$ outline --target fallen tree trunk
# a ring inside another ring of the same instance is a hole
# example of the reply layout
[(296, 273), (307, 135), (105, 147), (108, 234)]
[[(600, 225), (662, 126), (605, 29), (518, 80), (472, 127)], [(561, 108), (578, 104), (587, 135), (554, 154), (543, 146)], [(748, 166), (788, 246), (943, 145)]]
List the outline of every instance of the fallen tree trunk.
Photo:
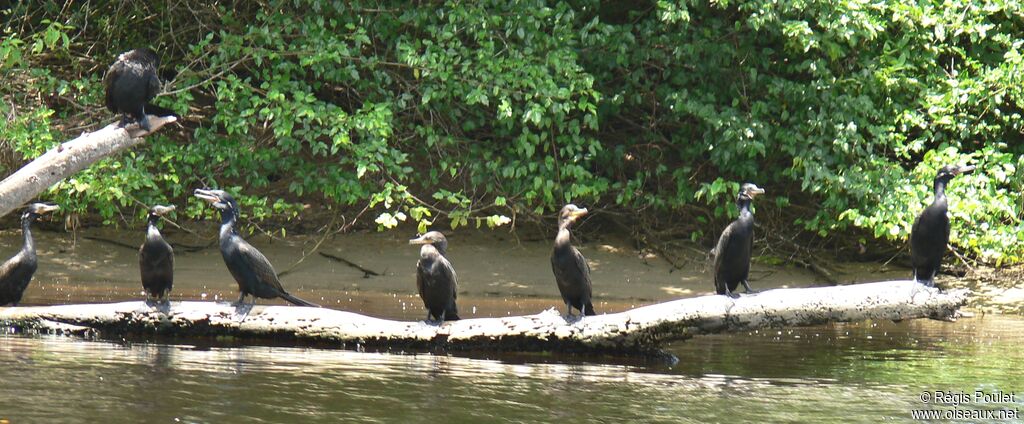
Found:
[(241, 340), (282, 339), (294, 342), (353, 348), (400, 349), (629, 352), (655, 351), (665, 342), (687, 339), (696, 335), (774, 327), (805, 326), (831, 322), (848, 322), (872, 319), (899, 320), (918, 318), (952, 319), (969, 295), (967, 290), (939, 291), (911, 281), (893, 281), (832, 287), (771, 290), (735, 299), (722, 296), (708, 296), (678, 300), (568, 322), (553, 309), (529, 316), (469, 319), (436, 325), (380, 319), (344, 311), (306, 307), (276, 306), (237, 308), (225, 303), (185, 301), (153, 308), (142, 302), (7, 308), (0, 308), (0, 319), (8, 328), (65, 331), (97, 330), (102, 337), (159, 334), (181, 338), (217, 336), (230, 336)]
[(149, 119), (152, 130), (147, 132), (135, 124), (120, 129), (116, 123), (90, 133), (85, 133), (74, 139), (51, 149), (0, 182), (0, 218), (24, 204), (52, 185), (78, 172), (103, 158), (143, 142), (143, 136), (149, 135), (165, 125), (177, 121), (175, 116), (159, 117), (150, 115)]

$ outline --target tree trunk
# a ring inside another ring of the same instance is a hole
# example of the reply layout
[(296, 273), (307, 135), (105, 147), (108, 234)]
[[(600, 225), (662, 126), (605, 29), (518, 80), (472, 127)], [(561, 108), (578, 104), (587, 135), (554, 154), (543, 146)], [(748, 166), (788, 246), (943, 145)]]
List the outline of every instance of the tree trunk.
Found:
[(84, 133), (76, 139), (63, 143), (40, 156), (0, 182), (0, 218), (16, 209), (32, 199), (52, 185), (76, 173), (103, 158), (133, 146), (142, 142), (144, 136), (149, 135), (165, 125), (177, 121), (174, 116), (160, 117), (149, 115), (152, 130), (148, 133), (134, 124), (121, 129), (115, 123), (92, 133)]
[(716, 295), (670, 301), (616, 313), (566, 320), (554, 308), (535, 315), (497, 318), (466, 319), (437, 325), (427, 323), (386, 320), (338, 310), (288, 306), (235, 307), (225, 303), (187, 301), (152, 307), (140, 302), (32, 307), (0, 308), (0, 322), (9, 327), (73, 333), (94, 330), (104, 337), (160, 334), (184, 339), (214, 336), (229, 336), (243, 341), (282, 340), (291, 343), (349, 348), (471, 350), (621, 352), (632, 353), (656, 351), (665, 342), (684, 340), (697, 335), (775, 327), (807, 326), (831, 322), (848, 322), (872, 319), (897, 320), (920, 318), (953, 319), (970, 294), (967, 290), (940, 291), (911, 281), (886, 282), (819, 288), (778, 289), (733, 299)]

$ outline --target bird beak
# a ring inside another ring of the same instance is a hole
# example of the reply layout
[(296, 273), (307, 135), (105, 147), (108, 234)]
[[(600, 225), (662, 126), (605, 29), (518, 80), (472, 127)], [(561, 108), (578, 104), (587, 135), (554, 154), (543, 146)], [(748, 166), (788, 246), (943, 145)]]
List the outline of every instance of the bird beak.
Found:
[(203, 200), (211, 204), (219, 202), (219, 197), (215, 195), (211, 192), (207, 190), (199, 189), (194, 190), (194, 196)]
[(963, 174), (972, 172), (976, 167), (973, 165), (964, 165), (958, 167), (954, 174), (955, 175)]
[(580, 208), (570, 213), (570, 217), (574, 219), (588, 214), (588, 210), (585, 208)]
[(162, 216), (176, 209), (176, 206), (172, 205), (168, 206), (157, 206), (153, 208), (153, 212), (158, 216)]
[(430, 244), (433, 243), (423, 235), (421, 235), (417, 237), (409, 240), (409, 244), (413, 245), (417, 245)]
[(765, 190), (762, 188), (755, 186), (754, 187), (748, 190), (747, 192), (748, 196), (752, 197), (752, 198), (757, 195), (764, 194)]
[(60, 209), (59, 205), (45, 205), (39, 210), (40, 214), (48, 213), (59, 210)]

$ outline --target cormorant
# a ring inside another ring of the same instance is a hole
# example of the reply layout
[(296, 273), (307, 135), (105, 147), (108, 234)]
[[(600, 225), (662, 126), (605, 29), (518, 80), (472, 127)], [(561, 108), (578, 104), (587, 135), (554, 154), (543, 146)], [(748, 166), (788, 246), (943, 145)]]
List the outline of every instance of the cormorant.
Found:
[(24, 244), (21, 251), (0, 266), (0, 306), (10, 304), (17, 306), (33, 275), (37, 268), (37, 257), (30, 229), (31, 223), (43, 215), (59, 209), (59, 206), (40, 203), (33, 203), (27, 207), (21, 218), (24, 240)]
[(133, 117), (144, 130), (150, 131), (150, 125), (145, 112), (146, 103), (155, 97), (160, 89), (160, 84), (157, 74), (157, 69), (160, 64), (160, 60), (156, 52), (148, 48), (138, 48), (121, 54), (108, 70), (104, 78), (106, 107), (112, 112), (122, 114), (121, 127), (127, 126), (129, 114)]
[(427, 322), (433, 317), (438, 321), (446, 321), (459, 320), (456, 302), (458, 285), (457, 276), (453, 267), (446, 257), (447, 243), (446, 237), (439, 231), (431, 231), (409, 241), (410, 244), (422, 245), (420, 252), (420, 258), (417, 264), (417, 288), (427, 310)]
[(934, 278), (941, 266), (941, 260), (947, 248), (950, 230), (950, 222), (947, 214), (948, 208), (945, 192), (945, 188), (952, 178), (960, 174), (974, 171), (975, 166), (965, 166), (947, 165), (939, 170), (934, 180), (934, 200), (915, 220), (910, 238), (912, 263), (915, 281), (919, 281), (928, 286), (934, 286)]
[(753, 183), (744, 183), (736, 200), (739, 211), (739, 217), (727, 226), (720, 236), (715, 250), (714, 277), (715, 289), (718, 294), (727, 295), (731, 297), (739, 297), (734, 292), (741, 282), (747, 293), (755, 293), (748, 284), (748, 278), (752, 251), (754, 219), (750, 206), (754, 197), (765, 192)]
[(219, 235), (221, 252), (226, 265), (239, 287), (240, 295), (237, 304), (241, 305), (248, 294), (254, 296), (253, 304), (256, 298), (272, 299), (279, 297), (295, 305), (316, 307), (320, 306), (291, 295), (284, 290), (269, 260), (260, 252), (248, 243), (237, 233), (236, 224), (238, 216), (238, 205), (232, 196), (221, 190), (210, 190), (196, 189), (193, 195), (209, 203), (220, 211), (222, 222)]
[(562, 208), (559, 214), (558, 225), (559, 230), (555, 239), (551, 260), (552, 268), (558, 288), (567, 309), (567, 316), (572, 316), (572, 308), (575, 308), (581, 312), (581, 316), (596, 314), (591, 301), (592, 293), (592, 285), (590, 277), (590, 268), (585, 258), (571, 243), (571, 236), (569, 228), (576, 219), (588, 213), (587, 209), (578, 207), (573, 204), (568, 204)]
[(146, 239), (139, 249), (139, 261), (142, 284), (149, 298), (167, 301), (168, 293), (172, 290), (173, 282), (174, 254), (172, 248), (163, 238), (157, 226), (160, 217), (174, 210), (175, 206), (166, 206), (156, 205), (151, 208), (148, 215), (148, 222)]

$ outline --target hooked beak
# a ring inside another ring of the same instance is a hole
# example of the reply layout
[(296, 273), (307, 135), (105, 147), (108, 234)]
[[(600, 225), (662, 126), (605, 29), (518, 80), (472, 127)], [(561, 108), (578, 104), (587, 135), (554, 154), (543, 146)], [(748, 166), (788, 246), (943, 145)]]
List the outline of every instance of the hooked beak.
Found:
[(59, 205), (45, 205), (40, 209), (39, 210), (40, 214), (48, 213), (59, 210), (60, 209)]
[(214, 195), (211, 191), (202, 189), (195, 189), (194, 192), (194, 196), (212, 204), (216, 203), (220, 200), (218, 196)]
[(229, 204), (225, 202), (223, 198), (215, 191), (202, 189), (196, 189), (194, 192), (194, 196), (203, 200), (210, 204), (212, 206), (218, 209), (225, 209), (229, 208)]
[(199, 198), (207, 202), (214, 207), (218, 209), (223, 210), (229, 208), (228, 203), (225, 203), (221, 197), (213, 191), (209, 190), (199, 189), (194, 190), (194, 196)]
[(428, 239), (425, 235), (421, 235), (409, 240), (409, 244), (414, 245), (432, 244), (432, 241)]
[(176, 209), (176, 206), (173, 205), (167, 206), (158, 205), (158, 206), (153, 207), (152, 212), (158, 216), (162, 216)]
[(969, 173), (975, 170), (976, 166), (972, 165), (962, 165), (964, 166), (959, 166), (954, 173), (954, 175), (964, 174), (965, 173)]
[(747, 190), (746, 194), (752, 198), (756, 196), (757, 195), (764, 194), (765, 192), (764, 188), (756, 187), (756, 186), (752, 188)]
[(573, 219), (575, 219), (588, 214), (588, 210), (585, 208), (580, 208), (576, 210), (571, 212), (570, 212), (569, 216)]

